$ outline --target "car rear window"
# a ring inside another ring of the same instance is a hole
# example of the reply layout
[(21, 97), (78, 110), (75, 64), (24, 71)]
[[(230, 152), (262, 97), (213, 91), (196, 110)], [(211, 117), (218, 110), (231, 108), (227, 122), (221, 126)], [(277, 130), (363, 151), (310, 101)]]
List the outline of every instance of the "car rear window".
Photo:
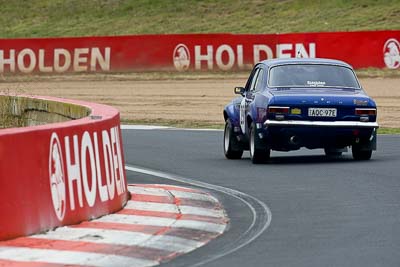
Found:
[(283, 65), (272, 67), (269, 73), (269, 79), (268, 83), (270, 87), (331, 87), (354, 88), (360, 89), (360, 87), (356, 77), (351, 69), (346, 67), (334, 65), (304, 64), (290, 64), (286, 65)]

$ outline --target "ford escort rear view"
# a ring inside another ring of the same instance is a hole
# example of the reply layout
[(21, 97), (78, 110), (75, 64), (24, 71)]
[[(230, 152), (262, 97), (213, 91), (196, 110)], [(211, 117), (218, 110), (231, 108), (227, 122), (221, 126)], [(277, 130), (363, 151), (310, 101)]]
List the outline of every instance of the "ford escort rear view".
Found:
[(252, 163), (263, 163), (269, 159), (271, 150), (282, 151), (299, 150), (302, 146), (311, 149), (323, 148), (327, 156), (339, 156), (351, 147), (353, 158), (357, 160), (370, 160), (373, 150), (376, 150), (377, 110), (376, 104), (363, 90), (351, 66), (341, 61), (324, 59), (276, 59), (259, 62), (253, 69), (245, 87), (236, 87), (234, 92), (240, 96), (226, 106), (223, 113), (225, 121), (224, 142), (224, 152), (227, 159), (241, 159), (244, 150), (249, 150)]

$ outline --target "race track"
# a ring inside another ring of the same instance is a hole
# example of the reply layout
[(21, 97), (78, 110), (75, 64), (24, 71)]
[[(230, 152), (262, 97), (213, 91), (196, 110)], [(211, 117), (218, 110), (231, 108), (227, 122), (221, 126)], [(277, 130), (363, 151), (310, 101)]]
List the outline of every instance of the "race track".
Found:
[[(151, 130), (123, 129), (123, 136), (126, 164), (133, 167), (127, 170), (128, 183), (168, 183), (188, 186), (184, 179), (188, 178), (189, 186), (195, 186), (197, 181), (211, 185), (205, 189), (221, 200), (231, 220), (229, 230), (221, 237), (193, 252), (169, 262), (165, 266), (263, 266), (400, 266), (400, 136), (379, 135), (378, 140), (378, 150), (372, 155), (372, 160), (364, 162), (356, 162), (352, 160), (351, 153), (346, 153), (341, 159), (326, 159), (322, 150), (301, 150), (296, 152), (282, 153), (273, 152), (271, 161), (264, 165), (252, 165), (247, 152), (243, 159), (234, 161), (225, 159), (222, 150), (223, 133), (219, 131), (199, 131), (160, 129)], [(236, 197), (228, 189), (244, 192), (240, 199)], [(249, 243), (245, 246), (240, 248), (240, 243)], [(140, 168), (148, 170), (146, 175)]]

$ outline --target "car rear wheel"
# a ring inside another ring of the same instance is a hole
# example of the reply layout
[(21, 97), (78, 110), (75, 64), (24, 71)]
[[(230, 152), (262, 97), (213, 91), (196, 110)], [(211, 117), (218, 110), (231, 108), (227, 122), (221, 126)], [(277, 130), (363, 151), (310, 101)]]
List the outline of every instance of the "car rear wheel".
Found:
[(258, 164), (267, 162), (267, 161), (270, 157), (270, 148), (266, 145), (264, 141), (260, 139), (257, 133), (255, 123), (252, 123), (249, 131), (250, 139), (249, 137), (250, 157), (251, 159), (253, 164)]
[(237, 139), (236, 139), (233, 131), (233, 127), (231, 122), (228, 118), (226, 121), (224, 133), (224, 153), (226, 158), (229, 159), (238, 159), (242, 158), (243, 150)]
[(360, 146), (353, 145), (352, 148), (352, 154), (354, 159), (357, 160), (369, 160), (371, 158), (372, 154), (372, 150), (362, 150)]

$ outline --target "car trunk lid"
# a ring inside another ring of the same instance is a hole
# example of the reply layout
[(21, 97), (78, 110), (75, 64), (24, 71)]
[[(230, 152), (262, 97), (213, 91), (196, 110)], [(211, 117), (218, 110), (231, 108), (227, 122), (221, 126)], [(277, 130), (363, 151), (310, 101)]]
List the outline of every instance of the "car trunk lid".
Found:
[(359, 117), (355, 115), (354, 111), (356, 106), (364, 107), (371, 104), (369, 99), (362, 90), (338, 89), (327, 89), (323, 88), (313, 89), (305, 89), (284, 89), (270, 90), (274, 97), (270, 103), (270, 106), (285, 106), (291, 108), (287, 119), (302, 120), (335, 121), (338, 120), (359, 120)]

